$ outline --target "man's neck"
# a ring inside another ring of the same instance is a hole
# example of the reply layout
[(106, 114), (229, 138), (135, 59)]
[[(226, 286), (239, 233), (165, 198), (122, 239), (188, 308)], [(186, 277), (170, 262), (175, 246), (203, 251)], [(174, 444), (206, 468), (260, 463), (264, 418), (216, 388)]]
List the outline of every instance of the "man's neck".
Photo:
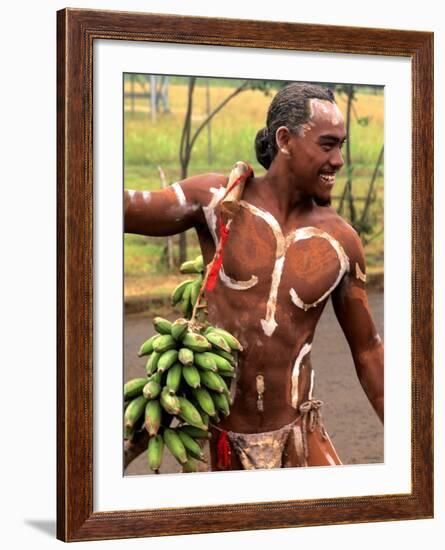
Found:
[(254, 184), (249, 190), (248, 195), (255, 196), (264, 204), (270, 205), (267, 210), (277, 210), (285, 223), (291, 215), (307, 213), (315, 208), (315, 204), (312, 198), (299, 189), (298, 182), (294, 181), (288, 171), (279, 166), (273, 165), (269, 169), (266, 175), (260, 178), (256, 178)]

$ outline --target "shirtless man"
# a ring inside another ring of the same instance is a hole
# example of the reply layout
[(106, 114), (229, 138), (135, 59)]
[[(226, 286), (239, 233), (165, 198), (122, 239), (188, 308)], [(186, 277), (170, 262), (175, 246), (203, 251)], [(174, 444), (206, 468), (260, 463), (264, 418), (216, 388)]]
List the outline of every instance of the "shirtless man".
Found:
[[(357, 233), (329, 206), (336, 173), (343, 165), (341, 149), (346, 137), (344, 122), (331, 91), (316, 85), (293, 84), (278, 92), (269, 108), (266, 127), (258, 133), (255, 144), (257, 159), (268, 170), (263, 177), (251, 176), (246, 182), (237, 213), (231, 223), (216, 287), (207, 294), (209, 322), (233, 333), (245, 348), (240, 355), (235, 396), (230, 415), (215, 428), (210, 443), (212, 470), (342, 464), (322, 424), (319, 401), (313, 398), (315, 372), (309, 359), (316, 325), (330, 295), (336, 315), (349, 344), (360, 383), (377, 414), (383, 423), (383, 346), (372, 319), (365, 289), (365, 263), (363, 249)], [(227, 177), (215, 173), (187, 178), (162, 191), (152, 192), (125, 191), (125, 232), (161, 236), (176, 234), (194, 227), (197, 232), (205, 263), (212, 262), (218, 240), (219, 205), (227, 184)], [(227, 449), (221, 458), (221, 446)]]

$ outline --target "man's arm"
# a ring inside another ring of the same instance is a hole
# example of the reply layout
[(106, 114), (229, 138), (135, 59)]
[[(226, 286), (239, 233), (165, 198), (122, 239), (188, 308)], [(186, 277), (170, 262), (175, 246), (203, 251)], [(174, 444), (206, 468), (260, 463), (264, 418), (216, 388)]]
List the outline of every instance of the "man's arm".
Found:
[(204, 223), (205, 219), (201, 207), (207, 204), (211, 198), (211, 188), (225, 185), (227, 178), (217, 174), (208, 174), (188, 178), (174, 184), (163, 190), (155, 191), (140, 191), (124, 190), (124, 232), (151, 236), (164, 236), (176, 234)]
[(332, 295), (332, 300), (335, 313), (350, 347), (358, 377), (365, 392), (372, 405), (382, 422), (384, 418), (384, 354), (383, 345), (374, 325), (369, 307), (365, 286), (365, 263), (363, 249), (359, 237), (352, 228), (347, 236), (347, 251), (350, 262), (350, 269)]

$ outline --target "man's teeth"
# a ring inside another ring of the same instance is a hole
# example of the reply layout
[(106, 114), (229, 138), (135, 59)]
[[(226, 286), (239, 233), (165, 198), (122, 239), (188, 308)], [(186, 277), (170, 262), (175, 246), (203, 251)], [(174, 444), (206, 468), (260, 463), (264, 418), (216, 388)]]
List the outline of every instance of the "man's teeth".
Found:
[(321, 179), (326, 182), (329, 183), (334, 183), (335, 181), (335, 176), (334, 174), (330, 175), (325, 174), (321, 174)]

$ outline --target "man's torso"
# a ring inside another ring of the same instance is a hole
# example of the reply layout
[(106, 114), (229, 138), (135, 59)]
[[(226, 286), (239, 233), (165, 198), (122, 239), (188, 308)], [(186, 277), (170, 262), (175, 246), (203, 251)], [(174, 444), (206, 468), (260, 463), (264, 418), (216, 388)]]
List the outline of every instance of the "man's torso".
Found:
[[(345, 246), (345, 224), (331, 208), (317, 207), (309, 213), (283, 220), (278, 213), (268, 211), (267, 206), (246, 193), (240, 204), (240, 208), (229, 228), (229, 237), (224, 248), (222, 269), (215, 289), (207, 295), (210, 322), (228, 330), (239, 338), (244, 348), (240, 358), (234, 403), (232, 404), (230, 417), (223, 421), (222, 427), (240, 432), (257, 432), (275, 429), (293, 420), (298, 414), (298, 408), (301, 403), (313, 397), (315, 374), (310, 362), (310, 353), (315, 328), (328, 297), (349, 270), (349, 262)], [(213, 200), (203, 208), (207, 226), (197, 231), (207, 264), (212, 260), (218, 238), (219, 207), (216, 199), (222, 195), (215, 188), (212, 192)]]

